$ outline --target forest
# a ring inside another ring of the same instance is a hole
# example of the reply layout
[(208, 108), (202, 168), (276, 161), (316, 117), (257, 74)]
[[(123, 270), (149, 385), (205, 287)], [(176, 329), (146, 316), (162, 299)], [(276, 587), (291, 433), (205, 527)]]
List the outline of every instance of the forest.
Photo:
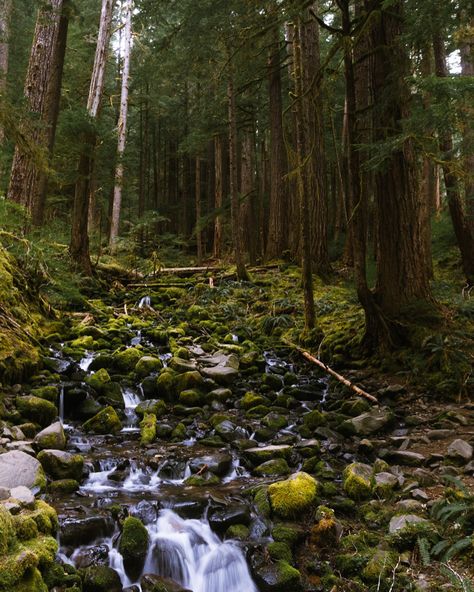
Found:
[(474, 114), (474, 5), (469, 0), (0, 0), (0, 592), (413, 592), (474, 589)]

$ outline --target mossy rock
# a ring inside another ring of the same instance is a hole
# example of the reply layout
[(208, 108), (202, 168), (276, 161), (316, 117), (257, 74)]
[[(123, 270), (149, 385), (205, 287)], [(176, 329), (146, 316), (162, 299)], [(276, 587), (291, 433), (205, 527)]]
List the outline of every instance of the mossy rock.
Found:
[(301, 573), (297, 569), (293, 567), (286, 561), (282, 560), (279, 560), (274, 563), (269, 563), (258, 570), (257, 577), (258, 583), (262, 585), (262, 589), (270, 589), (274, 592), (287, 592), (291, 589), (291, 592), (299, 592), (302, 590)]
[(50, 425), (57, 416), (58, 412), (57, 407), (51, 402), (33, 395), (16, 396), (16, 406), (22, 417), (33, 422), (39, 424), (42, 428)]
[(279, 391), (283, 386), (283, 378), (279, 375), (272, 373), (266, 373), (262, 375), (262, 381), (261, 379), (262, 384), (268, 387), (272, 390)]
[(227, 539), (246, 540), (250, 534), (250, 530), (248, 526), (241, 524), (237, 524), (235, 525), (231, 525), (227, 530), (224, 538)]
[(66, 446), (66, 436), (61, 422), (59, 421), (45, 428), (36, 435), (34, 439), (34, 444), (37, 449), (56, 449), (63, 450)]
[(363, 500), (371, 497), (373, 485), (373, 471), (371, 466), (363, 463), (354, 462), (346, 467), (343, 472), (343, 488), (350, 498), (356, 500)]
[(258, 394), (252, 391), (247, 391), (240, 401), (240, 405), (243, 409), (248, 410), (255, 407), (259, 405), (263, 405), (268, 406), (271, 402), (267, 397)]
[(274, 561), (283, 560), (290, 564), (294, 563), (293, 562), (293, 555), (291, 547), (287, 543), (283, 542), (274, 541), (267, 545), (267, 549), (270, 556)]
[(318, 482), (308, 474), (303, 472), (298, 472), (285, 480), (271, 484), (268, 489), (268, 494), (272, 510), (274, 514), (284, 519), (299, 516), (310, 508), (315, 503), (318, 493)]
[(254, 497), (254, 504), (257, 509), (259, 514), (264, 517), (269, 518), (271, 514), (271, 510), (270, 503), (268, 497), (268, 486), (261, 486), (256, 490)]
[(25, 511), (35, 522), (40, 533), (53, 536), (55, 535), (59, 527), (59, 523), (56, 511), (53, 507), (48, 504), (43, 500), (36, 500), (34, 509), (32, 510)]
[(246, 411), (246, 417), (251, 418), (262, 418), (268, 414), (269, 413), (269, 409), (270, 408), (265, 405), (258, 405), (256, 406), (251, 408)]
[(307, 427), (312, 431), (321, 426), (326, 425), (327, 421), (326, 415), (318, 410), (314, 410), (305, 414), (303, 418), (303, 424)]
[(204, 380), (202, 376), (198, 371), (194, 370), (195, 371), (187, 371), (177, 375), (175, 379), (175, 383), (176, 395), (179, 395), (182, 391), (187, 390), (198, 388), (198, 389), (204, 385)]
[(163, 368), (163, 364), (159, 357), (152, 356), (143, 356), (137, 361), (135, 368), (135, 373), (139, 378), (143, 378), (159, 371)]
[(120, 419), (112, 406), (108, 406), (102, 410), (93, 417), (85, 422), (84, 421), (83, 427), (84, 431), (99, 434), (116, 434), (121, 430), (122, 426)]
[(169, 368), (164, 368), (160, 373), (156, 380), (156, 391), (158, 396), (166, 401), (171, 402), (175, 400), (176, 396), (175, 382), (177, 377), (177, 373), (173, 371)]
[(12, 516), (4, 506), (0, 503), (0, 556), (6, 554), (10, 548), (14, 545), (16, 537), (15, 528)]
[(23, 542), (24, 547), (32, 551), (38, 557), (38, 567), (42, 570), (54, 563), (59, 546), (57, 540), (51, 536), (47, 535), (41, 535), (30, 540)]
[[(23, 578), (28, 581), (28, 577), (33, 570), (36, 570), (39, 561), (37, 555), (32, 551), (22, 545), (18, 544), (7, 554), (0, 556), (0, 590), (7, 592), (15, 592), (20, 589), (18, 586), (24, 583)], [(39, 590), (47, 592), (47, 588), (43, 584), (40, 588), (29, 588), (30, 592)], [(41, 573), (40, 580), (42, 584)]]
[(98, 565), (79, 570), (82, 581), (82, 592), (122, 592), (123, 589), (119, 575), (115, 570), (110, 567), (102, 565)]
[(171, 435), (173, 439), (178, 440), (183, 440), (186, 436), (186, 426), (182, 423), (178, 423), (174, 429), (173, 430)]
[(169, 362), (169, 367), (173, 370), (179, 373), (183, 373), (196, 371), (196, 366), (195, 362), (189, 360), (184, 358), (176, 357), (178, 356), (173, 356)]
[(140, 359), (143, 355), (143, 351), (136, 347), (129, 347), (124, 350), (120, 351), (114, 353), (114, 366), (120, 371), (125, 372), (129, 372), (133, 370)]
[(59, 393), (58, 386), (54, 385), (50, 385), (46, 386), (38, 387), (31, 390), (30, 394), (32, 395), (51, 402), (55, 404), (57, 402)]
[(159, 399), (148, 399), (139, 403), (135, 409), (135, 412), (138, 417), (143, 418), (145, 414), (150, 413), (154, 414), (157, 418), (162, 416), (166, 414), (167, 410), (166, 404), (163, 400)]
[(263, 425), (276, 432), (288, 425), (288, 421), (285, 416), (272, 411), (263, 417), (261, 422)]
[(143, 524), (138, 518), (129, 516), (124, 520), (122, 532), (119, 544), (119, 550), (123, 557), (125, 570), (131, 579), (136, 579), (141, 573), (147, 554), (149, 542), (149, 537), (148, 532)]
[(73, 479), (61, 479), (50, 482), (48, 485), (48, 492), (53, 494), (54, 493), (74, 493), (79, 489), (80, 485), (78, 481)]
[(94, 373), (90, 375), (85, 378), (85, 382), (91, 386), (98, 394), (102, 394), (104, 390), (106, 385), (111, 382), (111, 378), (108, 372), (105, 368), (101, 368)]
[(393, 551), (378, 548), (370, 550), (369, 558), (367, 563), (361, 573), (363, 580), (369, 583), (377, 583), (384, 578), (391, 576), (394, 569), (399, 559), (399, 554)]
[(219, 485), (220, 481), (219, 477), (210, 472), (207, 472), (201, 475), (193, 475), (186, 479), (183, 483), (187, 486), (199, 487)]
[(37, 458), (41, 463), (46, 473), (54, 479), (73, 479), (77, 481), (81, 481), (84, 463), (84, 459), (82, 455), (78, 454), (74, 454), (60, 450), (55, 450), (47, 449), (39, 452)]
[(69, 347), (77, 350), (81, 350), (94, 349), (95, 344), (94, 339), (91, 335), (84, 335), (75, 339), (70, 342)]
[(145, 413), (143, 419), (140, 423), (140, 445), (144, 446), (152, 443), (156, 438), (157, 416), (153, 413)]
[(258, 476), (281, 476), (288, 475), (291, 471), (290, 467), (285, 459), (273, 459), (268, 461), (267, 461), (256, 467), (253, 471), (254, 474)]
[(189, 389), (182, 391), (179, 395), (179, 402), (187, 407), (191, 407), (200, 406), (203, 404), (205, 395), (201, 392), (195, 389)]

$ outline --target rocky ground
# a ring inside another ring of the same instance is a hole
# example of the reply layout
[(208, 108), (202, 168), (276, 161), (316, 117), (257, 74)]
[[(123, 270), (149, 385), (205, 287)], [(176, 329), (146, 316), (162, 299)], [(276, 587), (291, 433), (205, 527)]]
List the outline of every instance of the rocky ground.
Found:
[[(270, 299), (274, 313), (268, 314), (268, 299), (230, 283), (217, 293), (204, 284), (153, 290), (139, 308), (137, 296), (126, 292), (119, 307), (115, 293), (108, 303), (91, 299), (88, 313), (77, 314), (71, 321), (52, 324), (43, 341), (43, 367), (24, 383), (2, 388), (0, 453), (0, 591), (122, 591), (120, 580), (93, 540), (120, 530), (119, 549), (128, 565), (144, 560), (146, 513), (172, 500), (185, 516), (199, 517), (205, 509), (212, 528), (223, 538), (238, 540), (246, 553), (254, 581), (262, 592), (289, 590), (380, 591), (471, 590), (474, 577), (472, 566), (474, 515), (473, 478), (474, 408), (461, 390), (461, 400), (440, 401), (405, 374), (389, 375), (355, 362), (343, 374), (379, 399), (375, 406), (321, 373), (288, 348), (273, 351), (293, 306), (289, 298)], [(149, 478), (119, 499), (86, 489), (103, 458), (116, 461), (107, 481), (124, 490), (138, 470)], [(78, 567), (54, 562), (57, 528), (64, 554), (81, 544), (90, 544)], [(123, 387), (142, 393), (136, 410), (141, 430), (136, 434), (121, 431), (130, 419)], [(142, 576), (143, 592), (182, 589), (153, 576)], [(160, 496), (156, 496), (149, 479), (151, 474), (160, 479)], [(87, 449), (81, 448), (79, 434), (90, 443)], [(73, 426), (65, 432), (59, 418)], [(136, 511), (138, 500), (149, 504)], [(261, 308), (261, 317), (247, 316)]]

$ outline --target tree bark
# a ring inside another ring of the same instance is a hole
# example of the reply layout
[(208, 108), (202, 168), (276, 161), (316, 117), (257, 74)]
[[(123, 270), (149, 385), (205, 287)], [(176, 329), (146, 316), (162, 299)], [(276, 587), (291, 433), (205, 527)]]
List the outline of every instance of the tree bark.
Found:
[[(464, 189), (466, 209), (468, 220), (472, 233), (474, 228), (474, 124), (471, 117), (466, 116), (464, 123), (462, 148), (463, 152), (463, 166), (465, 179), (464, 184)], [(464, 13), (461, 16), (465, 19), (465, 24), (462, 31), (460, 51), (461, 55), (461, 70), (462, 76), (474, 77), (474, 18)]]
[(230, 61), (227, 89), (229, 125), (229, 166), (230, 188), (231, 210), (231, 222), (234, 256), (237, 276), (239, 280), (248, 281), (249, 277), (245, 266), (242, 248), (242, 231), (238, 187), (237, 146), (237, 124), (236, 103), (233, 74), (233, 66)]
[(133, 0), (127, 0), (125, 7), (124, 48), (120, 109), (118, 125), (117, 162), (115, 172), (115, 180), (109, 243), (110, 250), (114, 251), (116, 247), (116, 242), (118, 237), (122, 202), (122, 196), (124, 172), (124, 167), (123, 158), (125, 149), (127, 132), (128, 104), (131, 53), (132, 33), (132, 22)]
[[(460, 251), (463, 270), (466, 279), (470, 285), (474, 285), (474, 225), (470, 225), (463, 206), (459, 181), (456, 172), (453, 141), (451, 133), (443, 130), (439, 134), (439, 146), (442, 153), (443, 162), (442, 167), (449, 209), (454, 231)], [(444, 78), (448, 76), (444, 42), (439, 32), (434, 35), (433, 44), (435, 63), (435, 72), (438, 77)]]
[(257, 253), (258, 227), (258, 210), (256, 198), (255, 175), (255, 153), (254, 132), (250, 129), (246, 129), (243, 133), (241, 155), (241, 193), (243, 197), (243, 203), (241, 209), (241, 213), (243, 222), (245, 250), (247, 251), (249, 258), (249, 264), (254, 265), (256, 261)]
[[(214, 136), (215, 164), (215, 209), (219, 211), (221, 210), (223, 203), (223, 189), (222, 150), (222, 137), (219, 135)], [(214, 229), (214, 257), (220, 259), (222, 255), (222, 217), (220, 213), (218, 213), (215, 218)]]
[(75, 187), (75, 191), (72, 218), (71, 240), (69, 250), (72, 259), (85, 274), (90, 275), (92, 271), (89, 250), (88, 221), (90, 186), (92, 173), (94, 165), (94, 156), (96, 141), (95, 121), (98, 117), (101, 99), (103, 92), (109, 43), (110, 39), (114, 0), (102, 0), (99, 30), (87, 104), (87, 110), (91, 123), (91, 129), (83, 134), (81, 141), (81, 151), (78, 168), (78, 175)]
[(196, 227), (196, 238), (197, 260), (199, 266), (202, 262), (203, 258), (203, 247), (201, 226), (202, 222), (201, 220), (202, 216), (202, 204), (201, 181), (201, 159), (198, 155), (195, 160), (195, 193)]
[[(58, 0), (48, 0), (47, 4), (39, 9), (25, 82), (24, 93), (30, 111), (37, 119), (31, 138), (43, 152), (48, 161), (49, 152), (53, 145), (58, 112), (59, 96), (67, 30), (67, 18), (63, 11), (68, 1)], [(29, 213), (35, 212), (41, 219), (43, 207), (39, 204), (41, 192), (45, 190), (45, 172), (18, 144), (15, 149), (8, 192), (8, 198), (26, 207)]]
[[(10, 22), (12, 7), (12, 0), (1, 0), (0, 3), (0, 96), (5, 94), (8, 71), (9, 63)], [(0, 148), (3, 144), (5, 135), (3, 126), (0, 125)], [(3, 173), (2, 167), (0, 170), (0, 178), (2, 177)]]
[(374, 140), (387, 151), (382, 163), (375, 172), (375, 201), (377, 209), (377, 244), (376, 297), (378, 306), (387, 319), (392, 322), (390, 335), (379, 333), (380, 323), (373, 325), (367, 337), (375, 344), (388, 344), (404, 337), (394, 329), (406, 306), (431, 301), (429, 264), (426, 260), (425, 233), (428, 222), (420, 198), (420, 185), (417, 173), (417, 159), (412, 138), (398, 139), (403, 135), (402, 122), (410, 116), (410, 90), (406, 81), (409, 70), (408, 56), (401, 36), (404, 24), (403, 2), (398, 0), (390, 4), (390, 8), (385, 8), (383, 0), (368, 1), (369, 6), (378, 12), (377, 18), (373, 20), (371, 28), (371, 47), (373, 54), (371, 77), (374, 109), (373, 114)]
[(266, 251), (266, 259), (280, 258), (284, 250), (288, 248), (288, 219), (287, 212), (288, 188), (284, 176), (287, 171), (287, 165), (283, 129), (283, 112), (281, 70), (281, 47), (278, 26), (272, 30), (272, 44), (268, 61), (269, 98), (270, 136), (270, 185), (268, 231)]
[(312, 279), (311, 244), (308, 196), (309, 192), (308, 173), (308, 156), (304, 130), (307, 123), (305, 115), (303, 71), (302, 50), (301, 42), (303, 31), (303, 23), (299, 17), (295, 26), (293, 48), (294, 70), (294, 79), (296, 94), (295, 106), (296, 114), (296, 178), (299, 203), (300, 236), (301, 252), (302, 281), (304, 297), (305, 327), (307, 331), (315, 328), (315, 312)]

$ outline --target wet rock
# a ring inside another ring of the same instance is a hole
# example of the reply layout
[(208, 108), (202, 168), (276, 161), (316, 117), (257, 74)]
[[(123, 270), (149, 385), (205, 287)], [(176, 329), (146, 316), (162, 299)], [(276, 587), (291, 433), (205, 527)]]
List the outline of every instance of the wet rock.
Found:
[(239, 371), (231, 367), (225, 366), (216, 366), (209, 368), (203, 368), (202, 372), (204, 376), (213, 380), (218, 384), (225, 386), (232, 384), (239, 375)]
[(191, 371), (175, 375), (174, 384), (173, 401), (182, 391), (197, 388), (198, 389), (204, 385), (204, 380), (202, 376), (197, 370)]
[(239, 524), (248, 525), (250, 522), (250, 513), (249, 508), (245, 505), (241, 504), (239, 505), (235, 505), (225, 508), (211, 508), (208, 515), (208, 519), (212, 529), (222, 535), (230, 526)]
[(246, 433), (242, 430), (237, 427), (234, 423), (229, 420), (225, 420), (215, 425), (215, 431), (217, 435), (227, 442), (232, 442), (235, 440), (246, 438)]
[(156, 438), (157, 416), (153, 413), (145, 413), (144, 417), (140, 423), (140, 445), (145, 446), (152, 443)]
[(115, 410), (112, 406), (108, 406), (83, 424), (83, 429), (87, 432), (92, 432), (98, 434), (114, 434), (121, 430), (122, 426), (121, 422)]
[(42, 428), (50, 425), (57, 415), (58, 412), (56, 406), (51, 402), (32, 395), (25, 395), (16, 397), (16, 406), (23, 418), (27, 419), (39, 424)]
[(179, 395), (179, 402), (187, 407), (198, 407), (203, 404), (205, 395), (197, 389), (190, 389), (182, 391)]
[(83, 584), (82, 588), (83, 592), (122, 592), (122, 586), (120, 578), (117, 572), (108, 566), (96, 565), (80, 571)]
[(139, 403), (135, 409), (136, 415), (141, 418), (147, 413), (153, 413), (157, 418), (162, 416), (166, 414), (167, 410), (166, 404), (163, 400), (157, 399), (147, 399)]
[(472, 459), (473, 455), (473, 447), (469, 443), (464, 440), (460, 439), (455, 439), (448, 447), (447, 452), (447, 456), (452, 459), (456, 461), (468, 463)]
[(169, 367), (173, 370), (179, 373), (183, 373), (195, 371), (197, 368), (196, 362), (183, 358), (177, 356), (173, 356), (169, 362)]
[(48, 492), (53, 493), (57, 492), (58, 493), (73, 493), (78, 490), (80, 485), (79, 482), (73, 479), (62, 479), (53, 481), (48, 484)]
[(31, 390), (30, 394), (32, 395), (54, 403), (56, 403), (58, 396), (58, 386), (54, 385), (50, 385), (46, 386), (38, 387)]
[(388, 408), (382, 408), (380, 409), (375, 409), (345, 421), (341, 424), (339, 428), (342, 433), (349, 435), (356, 434), (360, 436), (367, 436), (373, 434), (382, 430), (393, 421), (393, 414)]
[(321, 426), (326, 425), (327, 421), (326, 415), (317, 410), (313, 410), (305, 414), (303, 418), (303, 423), (309, 430), (313, 431), (317, 428)]
[(140, 358), (135, 367), (135, 373), (139, 378), (143, 378), (153, 373), (157, 372), (163, 368), (163, 364), (161, 360), (154, 356), (144, 356)]
[(99, 394), (102, 394), (107, 384), (108, 384), (112, 381), (108, 372), (105, 368), (102, 368), (85, 378), (85, 382)]
[(404, 451), (397, 451), (389, 452), (388, 455), (391, 461), (402, 465), (418, 467), (422, 465), (426, 462), (426, 457), (422, 454), (410, 451), (402, 450)]
[(61, 525), (61, 541), (64, 546), (72, 545), (75, 547), (82, 544), (88, 544), (100, 537), (110, 536), (114, 530), (114, 523), (110, 517), (96, 515), (80, 519), (72, 518), (66, 519)]
[(73, 479), (77, 481), (81, 481), (84, 462), (82, 455), (78, 454), (74, 454), (60, 450), (45, 449), (39, 452), (37, 457), (47, 474), (54, 479)]
[(349, 497), (356, 500), (360, 500), (370, 498), (372, 491), (372, 475), (373, 471), (371, 466), (363, 463), (354, 462), (346, 467), (343, 472), (343, 487)]
[(281, 476), (288, 475), (291, 471), (291, 470), (286, 460), (282, 458), (278, 459), (273, 459), (265, 462), (261, 464), (253, 469), (253, 474), (260, 476)]
[(153, 574), (146, 574), (142, 576), (140, 581), (142, 592), (192, 592), (189, 590), (184, 588), (179, 584), (174, 581), (164, 577)]
[(230, 388), (218, 388), (211, 391), (206, 395), (206, 401), (209, 403), (215, 401), (222, 403), (224, 403), (232, 397), (232, 392)]
[(262, 464), (264, 462), (277, 458), (283, 458), (287, 460), (291, 457), (292, 450), (292, 446), (288, 445), (269, 445), (271, 446), (249, 448), (243, 452), (243, 457), (255, 466)]
[(121, 351), (113, 353), (113, 364), (119, 371), (124, 372), (129, 372), (133, 370), (140, 359), (143, 355), (143, 351), (136, 347), (129, 347)]
[(227, 453), (216, 452), (211, 454), (195, 458), (190, 461), (189, 466), (192, 472), (197, 472), (202, 469), (203, 466), (207, 467), (207, 470), (216, 475), (223, 476), (230, 470), (232, 462), (232, 456)]
[(40, 462), (32, 456), (20, 451), (12, 451), (0, 455), (0, 487), (11, 488), (23, 485), (33, 490), (37, 488), (44, 489), (46, 484), (46, 480), (44, 472)]
[(272, 511), (278, 516), (282, 518), (291, 518), (295, 516), (301, 516), (301, 513), (309, 509), (315, 503), (318, 493), (318, 482), (308, 474), (303, 472), (299, 472), (292, 475), (287, 479), (283, 481), (272, 483), (268, 488), (268, 495)]
[(149, 542), (149, 537), (148, 532), (140, 519), (132, 516), (128, 516), (123, 523), (123, 528), (119, 544), (119, 550), (123, 557), (125, 570), (127, 574), (132, 580), (136, 580), (141, 573), (144, 565), (148, 550)]
[(268, 398), (262, 395), (257, 394), (251, 391), (247, 391), (240, 401), (240, 405), (242, 409), (248, 410), (257, 406), (262, 405), (268, 406), (272, 402)]
[(35, 436), (33, 441), (37, 449), (53, 449), (64, 450), (66, 446), (66, 438), (62, 424), (60, 421), (58, 421), (45, 428)]
[(33, 508), (35, 504), (35, 497), (31, 490), (27, 487), (23, 486), (18, 486), (10, 489), (10, 497), (20, 502), (24, 506), (29, 508)]
[(302, 590), (301, 575), (299, 571), (290, 565), (287, 561), (279, 560), (279, 561), (254, 567), (253, 572), (254, 577), (259, 587), (262, 592), (287, 592), (290, 590), (293, 592), (298, 592)]
[(273, 411), (265, 415), (262, 419), (262, 424), (275, 432), (287, 426), (287, 419), (284, 415), (280, 415), (280, 414)]

